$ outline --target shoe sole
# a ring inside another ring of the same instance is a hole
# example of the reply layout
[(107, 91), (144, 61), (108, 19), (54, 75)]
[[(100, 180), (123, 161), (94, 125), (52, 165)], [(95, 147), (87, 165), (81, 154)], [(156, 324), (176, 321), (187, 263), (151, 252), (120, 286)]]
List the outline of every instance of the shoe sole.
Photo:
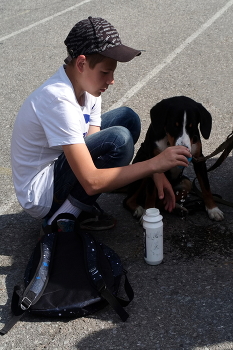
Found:
[(116, 224), (116, 220), (115, 222), (108, 225), (96, 226), (96, 222), (93, 222), (93, 226), (86, 224), (87, 225), (80, 223), (79, 226), (80, 228), (85, 230), (98, 231), (102, 231), (112, 229)]

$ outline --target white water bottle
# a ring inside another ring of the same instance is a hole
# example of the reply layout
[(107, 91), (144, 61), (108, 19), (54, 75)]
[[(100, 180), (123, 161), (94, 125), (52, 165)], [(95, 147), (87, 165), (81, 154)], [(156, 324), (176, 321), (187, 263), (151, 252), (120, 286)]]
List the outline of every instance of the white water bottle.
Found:
[(163, 220), (162, 222), (163, 217), (160, 215), (160, 211), (156, 208), (147, 209), (145, 214), (143, 217), (144, 239), (144, 258), (147, 264), (152, 265), (156, 265), (161, 263), (163, 259)]

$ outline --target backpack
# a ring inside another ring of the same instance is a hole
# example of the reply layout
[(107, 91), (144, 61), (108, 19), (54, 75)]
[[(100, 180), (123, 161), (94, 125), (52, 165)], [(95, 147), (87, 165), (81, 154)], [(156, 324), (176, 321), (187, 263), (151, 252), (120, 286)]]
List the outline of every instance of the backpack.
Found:
[[(57, 225), (59, 221), (59, 215), (52, 225), (52, 229), (50, 233), (46, 233), (38, 242), (30, 258), (25, 271), (24, 282), (24, 290), (18, 286), (14, 287), (11, 305), (13, 316), (0, 332), (3, 335), (7, 333), (25, 313), (49, 317), (59, 317), (76, 318), (86, 316), (94, 313), (103, 308), (109, 304), (118, 314), (122, 321), (126, 321), (129, 316), (124, 308), (133, 300), (134, 293), (126, 275), (126, 271), (123, 267), (120, 259), (116, 252), (104, 244), (98, 241), (89, 233), (84, 232), (77, 226), (75, 226), (70, 214), (66, 214), (66, 232), (59, 230)], [(125, 278), (124, 287), (128, 300), (122, 299), (117, 296), (121, 282), (123, 276)], [(67, 231), (67, 222), (70, 228)]]

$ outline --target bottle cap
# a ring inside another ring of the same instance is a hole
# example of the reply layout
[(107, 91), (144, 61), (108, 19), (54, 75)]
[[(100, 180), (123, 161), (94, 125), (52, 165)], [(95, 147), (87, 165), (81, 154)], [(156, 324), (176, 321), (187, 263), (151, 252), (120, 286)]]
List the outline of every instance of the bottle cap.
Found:
[(160, 214), (160, 213), (159, 209), (155, 208), (148, 208), (150, 209), (146, 209), (146, 215), (151, 216), (156, 216)]
[(147, 222), (158, 222), (162, 220), (163, 218), (163, 217), (160, 213), (159, 209), (155, 208), (149, 208), (148, 210), (147, 208), (145, 215), (143, 216), (143, 220)]

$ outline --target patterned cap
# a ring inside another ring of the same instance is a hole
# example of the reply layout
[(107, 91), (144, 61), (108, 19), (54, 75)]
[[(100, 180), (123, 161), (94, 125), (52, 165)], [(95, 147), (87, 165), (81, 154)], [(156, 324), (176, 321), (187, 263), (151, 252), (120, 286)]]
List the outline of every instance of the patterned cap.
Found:
[(72, 28), (64, 42), (67, 47), (67, 50), (69, 55), (65, 61), (67, 63), (72, 59), (77, 57), (80, 55), (88, 55), (98, 53), (102, 55), (107, 57), (112, 58), (120, 62), (127, 62), (131, 60), (136, 56), (140, 55), (141, 51), (131, 48), (122, 44), (119, 34), (115, 28), (111, 24), (105, 20), (101, 18), (92, 18), (91, 16), (86, 19), (79, 22)]

